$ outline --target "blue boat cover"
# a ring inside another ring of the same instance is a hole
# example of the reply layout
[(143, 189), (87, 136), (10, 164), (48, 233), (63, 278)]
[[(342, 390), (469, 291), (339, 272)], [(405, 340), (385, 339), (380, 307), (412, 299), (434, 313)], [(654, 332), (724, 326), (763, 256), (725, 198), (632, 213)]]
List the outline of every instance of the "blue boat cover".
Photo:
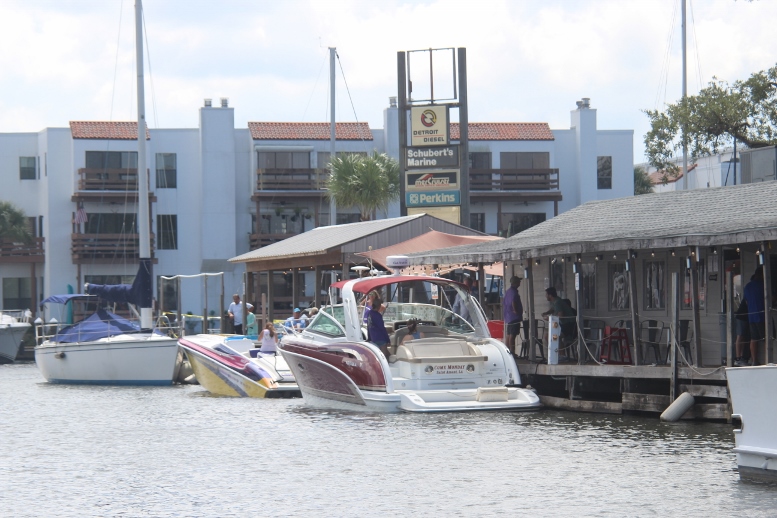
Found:
[(131, 333), (136, 333), (140, 331), (140, 327), (134, 323), (110, 312), (100, 308), (97, 312), (85, 319), (73, 325), (62, 328), (54, 338), (54, 342), (65, 343), (69, 343), (89, 341), (95, 341), (107, 337), (120, 334)]
[(111, 303), (131, 303), (141, 308), (152, 308), (152, 264), (150, 259), (141, 259), (137, 273), (132, 285), (125, 284), (109, 285), (89, 284), (86, 290), (88, 294), (95, 295)]

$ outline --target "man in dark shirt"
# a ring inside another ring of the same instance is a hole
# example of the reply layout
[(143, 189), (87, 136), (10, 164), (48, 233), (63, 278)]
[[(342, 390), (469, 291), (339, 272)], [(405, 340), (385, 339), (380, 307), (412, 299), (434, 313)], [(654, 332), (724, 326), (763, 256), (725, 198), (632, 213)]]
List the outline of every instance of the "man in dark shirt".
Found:
[(750, 331), (750, 348), (751, 354), (750, 365), (757, 365), (757, 354), (759, 343), (763, 341), (765, 337), (764, 286), (763, 273), (763, 268), (759, 266), (744, 289), (744, 298), (747, 302)]

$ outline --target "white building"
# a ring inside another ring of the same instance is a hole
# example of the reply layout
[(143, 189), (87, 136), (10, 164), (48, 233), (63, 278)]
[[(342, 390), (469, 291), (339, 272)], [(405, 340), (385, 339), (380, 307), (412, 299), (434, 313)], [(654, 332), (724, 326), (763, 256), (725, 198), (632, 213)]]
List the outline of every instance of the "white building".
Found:
[[(214, 108), (208, 99), (201, 109), (198, 129), (149, 129), (147, 144), (155, 276), (224, 271), (226, 297), (241, 290), (242, 275), (227, 259), (331, 221), (323, 184), (330, 152), (329, 123), (249, 123), (247, 128), (234, 128), (234, 109), (224, 100)], [(0, 200), (11, 202), (27, 214), (36, 239), (32, 244), (0, 243), (1, 308), (31, 307), (48, 295), (80, 289), (84, 282), (127, 282), (137, 270), (138, 247), (135, 215), (137, 208), (137, 124), (129, 122), (71, 122), (69, 128), (47, 128), (35, 133), (0, 134), (0, 168), (3, 184)], [(571, 113), (570, 129), (551, 130), (546, 123), (470, 123), (470, 227), (492, 234), (510, 235), (586, 202), (628, 196), (633, 194), (633, 130), (598, 130), (595, 111), (584, 98)], [(337, 123), (337, 152), (371, 153), (374, 149), (398, 158), (398, 109), (393, 103), (384, 112), (384, 129), (371, 129), (364, 123)], [(182, 310), (200, 314), (203, 286), (194, 281), (184, 287)], [(358, 221), (357, 210), (338, 206), (336, 223)], [(208, 289), (209, 308), (218, 307), (218, 286)], [(398, 202), (377, 218), (400, 216)], [(451, 125), (452, 139), (458, 138), (458, 125)], [(168, 309), (175, 294), (165, 292)]]

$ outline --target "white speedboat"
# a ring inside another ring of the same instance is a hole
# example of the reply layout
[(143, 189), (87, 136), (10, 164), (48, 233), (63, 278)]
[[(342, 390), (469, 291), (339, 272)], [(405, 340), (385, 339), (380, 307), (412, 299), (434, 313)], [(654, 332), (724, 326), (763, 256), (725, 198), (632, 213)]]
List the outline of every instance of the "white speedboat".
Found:
[(777, 364), (764, 366), (727, 368), (726, 373), (733, 411), (732, 417), (740, 422), (739, 428), (734, 430), (736, 459), (741, 479), (777, 481), (777, 406), (774, 396), (777, 391)]
[(184, 336), (178, 343), (185, 353), (200, 385), (214, 395), (262, 398), (288, 398), (301, 396), (299, 388), (285, 361), (280, 355), (260, 353), (256, 342), (243, 336), (230, 336), (206, 334)]
[[(38, 344), (35, 348), (35, 360), (43, 378), (52, 383), (111, 385), (171, 385), (175, 379), (178, 351), (178, 341), (171, 329), (141, 330), (139, 325), (103, 309), (98, 309), (93, 315), (73, 325), (47, 324), (35, 326)], [(79, 294), (49, 297), (43, 303), (59, 302), (65, 303), (73, 299), (86, 296)]]
[(31, 327), (29, 311), (21, 310), (5, 310), (0, 312), (0, 364), (11, 363), (15, 361), (21, 345), (22, 339), (27, 330)]
[[(503, 343), (490, 337), (482, 309), (459, 283), (438, 277), (393, 275), (350, 280), (332, 285), (342, 290), (342, 304), (324, 306), (302, 332), (282, 337), (280, 349), (298, 383), (307, 405), (385, 412), (442, 412), (488, 410), (534, 410), (542, 405), (533, 389), (521, 387), (521, 379), (513, 357)], [(372, 289), (384, 292), (385, 310), (383, 318), (391, 340), (388, 359), (378, 347), (365, 339), (361, 302)], [(472, 324), (450, 310), (456, 294), (465, 300)], [(419, 338), (405, 340), (409, 319), (420, 319)]]

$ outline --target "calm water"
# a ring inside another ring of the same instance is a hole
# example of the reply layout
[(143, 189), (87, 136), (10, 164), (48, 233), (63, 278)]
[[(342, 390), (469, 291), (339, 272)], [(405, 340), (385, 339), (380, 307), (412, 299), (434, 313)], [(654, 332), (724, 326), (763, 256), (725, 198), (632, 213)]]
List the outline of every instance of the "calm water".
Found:
[(160, 388), (129, 388), (58, 386), (45, 383), (34, 364), (0, 366), (0, 516), (399, 516), (419, 513), (446, 516), (498, 516), (508, 512), (529, 516), (734, 516), (777, 516), (777, 486), (740, 482), (732, 450), (732, 427), (724, 424), (662, 424), (654, 418), (585, 415), (548, 411), (526, 414), (381, 415), (307, 410), (301, 400), (258, 400), (209, 397), (199, 386)]

